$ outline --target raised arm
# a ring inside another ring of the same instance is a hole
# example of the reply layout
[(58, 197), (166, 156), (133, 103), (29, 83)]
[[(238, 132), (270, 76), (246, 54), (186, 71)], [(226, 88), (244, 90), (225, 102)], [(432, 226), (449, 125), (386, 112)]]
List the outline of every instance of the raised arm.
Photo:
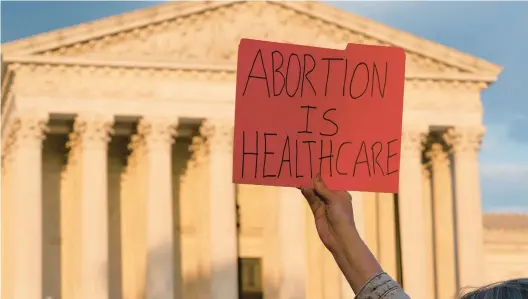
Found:
[(358, 233), (355, 225), (350, 193), (343, 191), (337, 191), (329, 190), (319, 175), (314, 178), (314, 189), (301, 188), (301, 192), (306, 199), (313, 213), (318, 234), (325, 247), (330, 251), (354, 292), (357, 294), (356, 299), (405, 299), (409, 298), (397, 282), (392, 279), (388, 274), (384, 273), (381, 267)]

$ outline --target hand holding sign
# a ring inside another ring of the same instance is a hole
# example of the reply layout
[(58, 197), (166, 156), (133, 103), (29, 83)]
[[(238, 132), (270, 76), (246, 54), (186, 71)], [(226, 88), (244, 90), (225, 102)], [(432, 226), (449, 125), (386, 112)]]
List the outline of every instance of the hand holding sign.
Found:
[(399, 158), (402, 123), (405, 59), (404, 51), (398, 48), (357, 45), (350, 44), (345, 51), (243, 39), (239, 46), (235, 122), (233, 183), (284, 186), (299, 186), (312, 187), (312, 177), (320, 173), (331, 189), (397, 193), (399, 178)]

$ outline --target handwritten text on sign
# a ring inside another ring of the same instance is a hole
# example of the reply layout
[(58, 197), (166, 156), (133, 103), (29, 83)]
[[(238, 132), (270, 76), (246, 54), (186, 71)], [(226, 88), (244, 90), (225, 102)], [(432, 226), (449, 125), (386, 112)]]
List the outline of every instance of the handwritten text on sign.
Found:
[(243, 39), (240, 43), (238, 57), (235, 120), (233, 183), (284, 186), (311, 186), (311, 178), (320, 172), (331, 189), (397, 193), (398, 189), (403, 103), (405, 60), (404, 50), (398, 48), (358, 45), (350, 44), (345, 51)]

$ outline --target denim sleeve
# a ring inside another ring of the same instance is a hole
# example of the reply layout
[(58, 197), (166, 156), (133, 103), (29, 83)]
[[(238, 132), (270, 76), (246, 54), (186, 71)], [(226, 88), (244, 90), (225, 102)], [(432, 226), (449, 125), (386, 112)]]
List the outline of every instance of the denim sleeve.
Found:
[(356, 299), (411, 299), (404, 291), (400, 285), (395, 281), (386, 273), (382, 272), (377, 274), (370, 279), (362, 288), (356, 297)]

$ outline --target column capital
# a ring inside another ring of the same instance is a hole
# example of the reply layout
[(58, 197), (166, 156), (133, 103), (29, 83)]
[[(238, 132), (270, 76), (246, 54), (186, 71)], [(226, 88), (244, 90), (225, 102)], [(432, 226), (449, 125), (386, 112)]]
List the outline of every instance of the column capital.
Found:
[(447, 151), (445, 150), (443, 145), (439, 143), (432, 143), (430, 151), (426, 152), (426, 156), (430, 161), (431, 166), (434, 168), (439, 166), (443, 166), (448, 165), (449, 161), (449, 155)]
[(205, 137), (201, 136), (193, 136), (191, 145), (189, 146), (189, 150), (191, 153), (190, 166), (196, 166), (202, 163), (206, 160), (209, 153), (209, 151), (206, 145)]
[(20, 113), (14, 116), (12, 120), (7, 123), (8, 131), (6, 135), (7, 147), (14, 146), (36, 146), (41, 147), (46, 134), (48, 130), (47, 124), (49, 119), (49, 113), (29, 112), (23, 112), (25, 113)]
[(446, 130), (448, 131), (443, 135), (445, 141), (450, 145), (452, 149), (455, 154), (468, 153), (477, 153), (480, 147), (483, 138), (485, 134), (485, 128), (482, 126), (478, 126), (474, 127), (457, 127)]
[(170, 147), (174, 142), (174, 138), (177, 134), (177, 130), (179, 122), (177, 118), (161, 117), (151, 117), (149, 116), (141, 118), (138, 124), (138, 133), (144, 141), (147, 149), (162, 148)]
[(70, 167), (78, 162), (78, 157), (81, 141), (81, 140), (78, 134), (74, 131), (75, 132), (71, 132), (68, 136), (68, 140), (66, 143), (66, 148), (68, 151), (66, 158), (67, 164), (66, 162), (65, 167)]
[(16, 127), (12, 122), (8, 122), (5, 126), (6, 127), (4, 136), (2, 136), (2, 151), (1, 155), (2, 159), (2, 167), (6, 165), (6, 164), (10, 159), (10, 155), (14, 146), (15, 146), (16, 136)]
[(143, 148), (144, 140), (137, 134), (135, 134), (130, 137), (130, 141), (127, 146), (127, 148), (129, 152), (129, 154), (126, 161), (127, 165), (127, 171), (130, 171), (136, 167), (137, 167), (139, 158), (143, 155), (143, 151), (144, 147)]
[(227, 149), (231, 149), (233, 144), (234, 127), (232, 122), (228, 120), (222, 119), (207, 119), (202, 122), (200, 129), (200, 133), (206, 138), (207, 145), (214, 147), (219, 147)]
[(426, 142), (428, 131), (428, 127), (414, 126), (410, 126), (408, 127), (404, 127), (402, 131), (402, 150), (414, 152), (418, 154), (421, 153), (424, 148), (424, 143)]
[(79, 114), (75, 119), (74, 123), (73, 134), (70, 135), (70, 146), (73, 147), (78, 145), (84, 147), (101, 146), (105, 148), (110, 140), (110, 134), (113, 134), (113, 129), (114, 119), (112, 115), (98, 114)]
[(139, 150), (141, 146), (143, 141), (140, 135), (139, 134), (135, 134), (130, 137), (130, 141), (127, 146), (127, 149), (132, 153), (136, 152)]

